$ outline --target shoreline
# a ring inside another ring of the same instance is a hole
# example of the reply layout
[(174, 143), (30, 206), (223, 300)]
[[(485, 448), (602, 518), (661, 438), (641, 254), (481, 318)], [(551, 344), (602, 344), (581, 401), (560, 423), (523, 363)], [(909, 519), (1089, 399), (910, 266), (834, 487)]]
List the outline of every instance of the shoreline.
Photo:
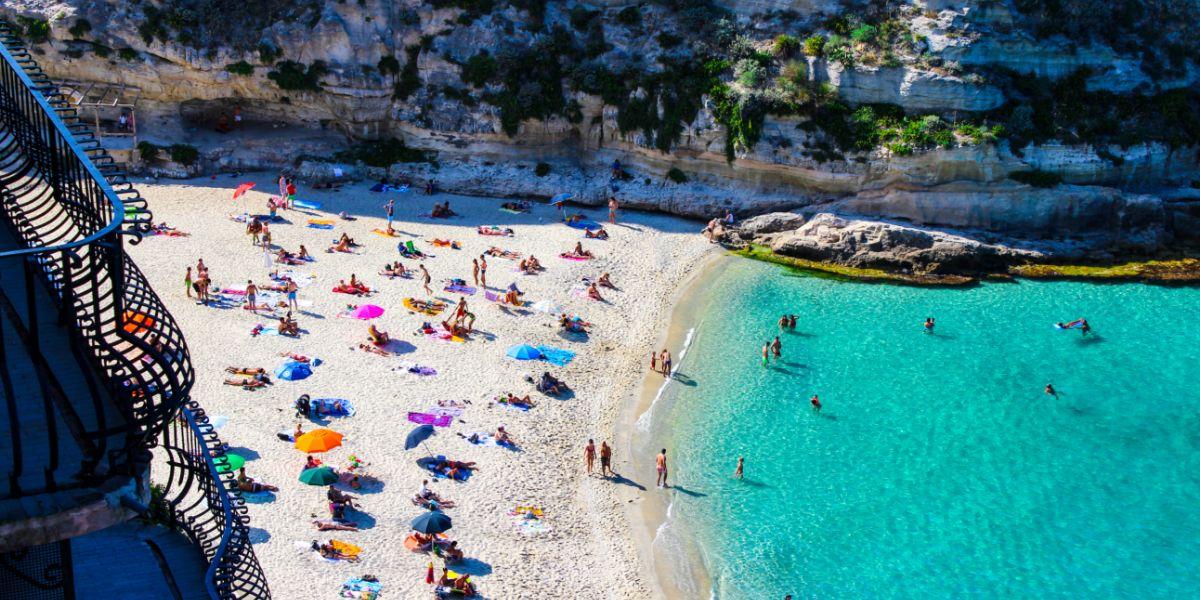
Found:
[[(657, 596), (669, 600), (681, 600), (692, 597), (707, 598), (711, 596), (711, 580), (693, 541), (682, 538), (684, 547), (680, 557), (668, 552), (656, 553), (655, 548), (661, 528), (667, 521), (670, 502), (664, 494), (647, 494), (642, 501), (628, 500), (626, 512), (629, 523), (629, 532), (639, 551), (639, 568)], [(716, 278), (736, 257), (723, 252), (711, 254), (677, 286), (669, 308), (665, 326), (651, 348), (668, 348), (676, 357), (695, 330), (696, 318), (704, 306), (685, 301), (703, 297), (703, 286)], [(644, 437), (650, 432), (639, 430), (639, 420), (644, 416), (651, 419), (646, 426), (653, 427), (651, 411), (665, 388), (665, 382), (661, 375), (646, 370), (634, 397), (626, 405), (619, 420), (621, 435), (618, 439), (618, 447), (638, 465), (649, 465), (654, 456), (638, 449), (638, 442), (649, 443)], [(677, 585), (675, 573), (686, 572), (697, 584), (696, 594), (689, 596)], [(680, 356), (673, 366), (676, 372), (684, 363), (685, 357)], [(655, 556), (672, 556), (673, 560), (662, 559)]]
[(1075, 264), (1035, 263), (1009, 266), (1006, 271), (973, 275), (946, 274), (918, 275), (881, 269), (852, 267), (832, 262), (804, 259), (777, 254), (764, 245), (749, 244), (744, 247), (727, 249), (729, 253), (745, 258), (776, 264), (810, 273), (815, 276), (855, 282), (928, 287), (969, 287), (984, 281), (1010, 281), (1015, 279), (1079, 281), (1093, 283), (1143, 283), (1153, 285), (1200, 285), (1200, 259), (1190, 257), (1153, 259), (1097, 264)]

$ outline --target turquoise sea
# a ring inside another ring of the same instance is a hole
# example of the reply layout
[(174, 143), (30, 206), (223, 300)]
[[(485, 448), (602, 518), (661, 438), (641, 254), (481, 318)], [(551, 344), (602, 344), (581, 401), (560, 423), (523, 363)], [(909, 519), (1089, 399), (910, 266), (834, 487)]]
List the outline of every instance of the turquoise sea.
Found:
[[(637, 478), (671, 504), (666, 532), (693, 545), (719, 599), (846, 598), (1195, 598), (1200, 590), (1200, 289), (1056, 282), (995, 283), (968, 289), (934, 289), (849, 283), (803, 275), (769, 264), (737, 259), (708, 280), (696, 299), (703, 306), (693, 318), (694, 337), (675, 379), (640, 422), (634, 444), (649, 457), (666, 445), (674, 490), (653, 490), (652, 461)], [(776, 322), (783, 312), (800, 316), (796, 333), (783, 333), (783, 360), (762, 368), (760, 347), (778, 333)], [(1086, 316), (1097, 334), (1088, 338), (1052, 325)], [(738, 456), (746, 457), (745, 481), (731, 477)], [(814, 414), (807, 398), (818, 392), (825, 408)], [(926, 316), (937, 317), (936, 334), (922, 333)], [(1057, 399), (1043, 393), (1048, 382), (1062, 393)]]

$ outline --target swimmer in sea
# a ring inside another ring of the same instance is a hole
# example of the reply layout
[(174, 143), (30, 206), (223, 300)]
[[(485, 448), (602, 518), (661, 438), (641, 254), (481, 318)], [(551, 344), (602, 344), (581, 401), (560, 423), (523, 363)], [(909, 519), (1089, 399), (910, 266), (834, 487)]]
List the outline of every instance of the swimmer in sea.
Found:
[(819, 399), (818, 395), (814, 394), (810, 400), (811, 405), (814, 412), (820, 412), (822, 405)]
[(735, 478), (742, 479), (744, 475), (744, 457), (738, 457), (737, 463), (734, 475)]
[(925, 320), (924, 325), (924, 329), (926, 333), (933, 333), (935, 325), (935, 318), (930, 317)]
[(1086, 319), (1080, 319), (1081, 329), (1081, 335), (1086, 336), (1091, 333), (1091, 329), (1090, 325)]
[(1056, 398), (1058, 397), (1058, 393), (1056, 389), (1055, 389), (1053, 385), (1048, 383), (1045, 387), (1044, 391), (1046, 394)]

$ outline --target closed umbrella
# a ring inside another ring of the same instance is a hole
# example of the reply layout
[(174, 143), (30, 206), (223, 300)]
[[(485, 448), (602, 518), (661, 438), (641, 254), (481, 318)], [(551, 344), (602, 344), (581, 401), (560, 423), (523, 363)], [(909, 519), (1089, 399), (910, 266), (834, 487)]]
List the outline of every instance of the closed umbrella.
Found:
[(443, 533), (452, 528), (452, 522), (450, 517), (441, 511), (436, 510), (432, 510), (418, 516), (411, 521), (411, 526), (413, 530), (427, 535)]
[(275, 375), (279, 378), (285, 380), (299, 380), (304, 379), (311, 375), (311, 368), (308, 364), (292, 361), (285, 363), (275, 370)]
[(415, 448), (435, 433), (435, 428), (431, 425), (421, 425), (416, 428), (407, 435), (405, 443), (405, 449), (408, 450)]
[(340, 446), (343, 437), (340, 433), (327, 429), (315, 429), (300, 436), (295, 440), (294, 447), (299, 450), (306, 453), (317, 453), (324, 452), (336, 447)]
[(527, 344), (523, 344), (510, 347), (506, 353), (507, 356), (518, 360), (535, 360), (542, 357), (542, 353), (537, 348)]
[(350, 316), (356, 319), (367, 320), (376, 318), (384, 314), (384, 309), (376, 305), (370, 304), (358, 306), (350, 312)]
[(324, 467), (315, 467), (302, 471), (299, 477), (300, 481), (307, 484), (317, 486), (325, 486), (330, 485), (338, 480), (338, 476), (332, 468), (323, 466)]
[(233, 199), (237, 199), (243, 195), (249, 190), (255, 186), (255, 182), (247, 182), (239, 185), (235, 190), (233, 194)]

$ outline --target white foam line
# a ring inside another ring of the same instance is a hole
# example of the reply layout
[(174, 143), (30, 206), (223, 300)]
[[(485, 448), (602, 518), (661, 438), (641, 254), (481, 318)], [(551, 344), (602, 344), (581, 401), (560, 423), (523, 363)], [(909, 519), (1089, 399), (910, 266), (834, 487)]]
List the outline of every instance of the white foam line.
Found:
[(651, 404), (645, 412), (637, 418), (635, 425), (640, 432), (648, 432), (651, 424), (653, 412), (655, 407), (665, 391), (671, 383), (682, 364), (690, 348), (697, 327), (690, 328), (687, 333), (679, 354), (678, 360), (673, 362), (674, 366), (669, 377), (665, 378), (662, 384), (658, 390)]

